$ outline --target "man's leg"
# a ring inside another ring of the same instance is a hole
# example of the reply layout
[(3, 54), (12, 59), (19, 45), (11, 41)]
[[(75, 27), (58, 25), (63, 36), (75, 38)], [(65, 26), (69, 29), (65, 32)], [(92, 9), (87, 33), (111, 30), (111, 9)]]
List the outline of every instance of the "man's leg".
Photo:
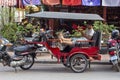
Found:
[(62, 40), (61, 43), (69, 45), (73, 45), (73, 42), (70, 40)]

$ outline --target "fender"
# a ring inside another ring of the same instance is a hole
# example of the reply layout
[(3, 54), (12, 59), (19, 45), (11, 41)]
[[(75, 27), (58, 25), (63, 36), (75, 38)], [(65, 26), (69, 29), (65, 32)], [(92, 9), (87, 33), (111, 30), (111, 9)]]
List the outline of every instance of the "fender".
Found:
[(72, 56), (76, 55), (77, 54), (81, 54), (85, 55), (87, 59), (91, 59), (90, 58), (87, 53), (78, 51), (76, 52), (74, 52), (70, 54), (67, 58), (66, 64), (69, 68), (70, 64), (71, 63), (69, 63)]
[(75, 52), (74, 52), (69, 55), (69, 57), (73, 57), (72, 56), (77, 54), (81, 54), (85, 55), (87, 59), (89, 59), (89, 55), (87, 53), (79, 51)]

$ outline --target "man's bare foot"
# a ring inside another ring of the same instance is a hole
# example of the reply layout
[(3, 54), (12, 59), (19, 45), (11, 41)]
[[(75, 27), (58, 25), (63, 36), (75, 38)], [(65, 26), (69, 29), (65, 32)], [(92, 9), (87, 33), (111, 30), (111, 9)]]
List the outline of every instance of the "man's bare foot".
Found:
[(59, 39), (60, 43), (63, 43), (63, 40), (61, 39)]

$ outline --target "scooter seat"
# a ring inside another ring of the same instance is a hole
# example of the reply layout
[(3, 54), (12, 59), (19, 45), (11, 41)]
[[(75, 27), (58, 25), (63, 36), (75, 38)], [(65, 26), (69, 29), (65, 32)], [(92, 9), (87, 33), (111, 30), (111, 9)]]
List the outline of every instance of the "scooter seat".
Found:
[(109, 48), (109, 51), (116, 51), (118, 49), (116, 47), (113, 47)]
[(15, 52), (23, 52), (28, 51), (28, 50), (33, 48), (35, 46), (31, 45), (26, 45), (24, 46), (19, 46), (15, 48), (14, 49)]

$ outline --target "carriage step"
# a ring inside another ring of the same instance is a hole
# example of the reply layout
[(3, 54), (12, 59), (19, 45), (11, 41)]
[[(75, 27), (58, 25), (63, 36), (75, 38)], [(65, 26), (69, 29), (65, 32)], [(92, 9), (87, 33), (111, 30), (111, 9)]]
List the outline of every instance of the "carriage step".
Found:
[(101, 60), (101, 55), (98, 55), (96, 56), (91, 57), (96, 60)]

